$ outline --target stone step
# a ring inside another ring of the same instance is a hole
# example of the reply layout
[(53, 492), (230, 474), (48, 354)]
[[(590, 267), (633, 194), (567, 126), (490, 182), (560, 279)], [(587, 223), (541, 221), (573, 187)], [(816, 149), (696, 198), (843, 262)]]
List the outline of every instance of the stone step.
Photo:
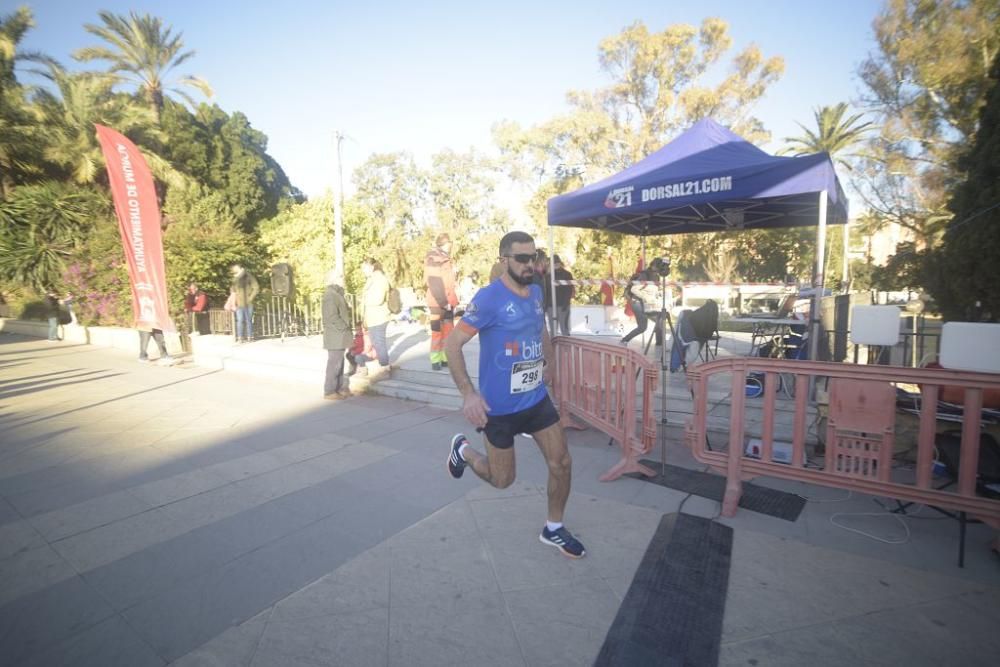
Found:
[(371, 393), (396, 398), (432, 404), (436, 407), (440, 407), (452, 409), (462, 409), (462, 396), (453, 385), (451, 388), (399, 380), (393, 377), (376, 382), (368, 383), (367, 390)]

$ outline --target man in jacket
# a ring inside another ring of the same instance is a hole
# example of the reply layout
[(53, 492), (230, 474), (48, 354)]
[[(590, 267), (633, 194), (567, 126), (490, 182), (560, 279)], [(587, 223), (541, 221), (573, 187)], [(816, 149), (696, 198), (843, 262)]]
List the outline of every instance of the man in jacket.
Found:
[[(379, 261), (373, 258), (366, 258), (362, 265), (362, 270), (366, 277), (366, 281), (362, 291), (360, 303), (362, 321), (369, 335), (380, 365), (379, 376), (383, 375), (389, 371), (389, 358), (386, 334), (388, 322), (391, 318), (388, 302), (390, 286)], [(369, 359), (364, 355), (359, 355), (356, 360), (358, 364), (365, 364)]]
[(207, 297), (204, 292), (199, 289), (196, 283), (191, 282), (188, 288), (188, 292), (185, 295), (184, 305), (185, 311), (188, 315), (189, 319), (189, 327), (192, 335), (203, 335), (209, 333), (207, 305)]
[(458, 303), (455, 287), (455, 274), (450, 255), (451, 245), (449, 234), (443, 233), (437, 236), (434, 248), (429, 251), (426, 257), (424, 269), (425, 284), (427, 288), (425, 302), (428, 309), (431, 334), (430, 357), (432, 369), (436, 371), (448, 366), (444, 350), (444, 341), (453, 329), (455, 307)]
[(255, 277), (239, 264), (234, 264), (231, 268), (233, 278), (230, 289), (235, 301), (236, 327), (237, 342), (250, 342), (253, 337), (253, 302), (260, 290), (259, 285)]
[(353, 341), (353, 335), (350, 312), (344, 294), (344, 290), (335, 272), (331, 271), (327, 274), (326, 287), (322, 302), (323, 344), (328, 353), (324, 390), (324, 398), (332, 401), (350, 397), (349, 383), (344, 374), (345, 351), (350, 347)]

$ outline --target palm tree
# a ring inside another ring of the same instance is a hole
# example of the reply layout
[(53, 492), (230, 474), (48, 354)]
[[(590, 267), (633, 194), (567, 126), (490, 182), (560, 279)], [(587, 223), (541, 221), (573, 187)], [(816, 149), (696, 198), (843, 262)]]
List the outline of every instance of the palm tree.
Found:
[(845, 119), (848, 107), (846, 103), (840, 102), (835, 107), (824, 106), (813, 111), (816, 125), (816, 133), (797, 122), (805, 134), (799, 137), (787, 137), (783, 140), (789, 145), (781, 152), (785, 154), (803, 155), (821, 152), (826, 152), (840, 165), (851, 171), (851, 165), (844, 159), (855, 155), (845, 152), (861, 139), (863, 135), (873, 127), (873, 122), (861, 122), (863, 114), (855, 114)]
[[(48, 90), (40, 90), (35, 94), (46, 131), (45, 158), (62, 169), (78, 184), (93, 183), (103, 171), (104, 159), (95, 132), (95, 123), (115, 128), (120, 133), (164, 141), (164, 135), (154, 124), (154, 116), (152, 110), (125, 95), (113, 93), (114, 78), (105, 74), (85, 73), (70, 74), (57, 65), (51, 65), (46, 75), (55, 85), (58, 95)], [(171, 185), (184, 185), (185, 179), (168, 162), (147, 146), (143, 146), (143, 153), (154, 176)]]
[(95, 190), (57, 181), (46, 181), (41, 183), (19, 187), (10, 197), (0, 202), (0, 279), (31, 287), (40, 291), (60, 284), (66, 261), (72, 257), (96, 221), (110, 213), (106, 200)]
[[(106, 60), (111, 63), (109, 73), (114, 74), (119, 80), (136, 84), (153, 112), (157, 125), (163, 107), (165, 91), (165, 78), (168, 72), (195, 55), (195, 51), (189, 50), (181, 53), (183, 46), (180, 33), (172, 36), (170, 27), (164, 27), (160, 19), (147, 14), (139, 15), (130, 11), (128, 18), (106, 11), (102, 11), (98, 14), (104, 25), (86, 24), (84, 29), (108, 43), (110, 47), (98, 46), (79, 49), (73, 56), (80, 61)], [(199, 77), (187, 75), (177, 79), (176, 83), (197, 89), (209, 98), (213, 95), (210, 85)], [(194, 107), (195, 101), (183, 89), (172, 87), (166, 89), (177, 94)]]
[(11, 14), (0, 16), (0, 199), (8, 196), (16, 184), (39, 177), (43, 172), (38, 158), (41, 152), (41, 131), (35, 111), (26, 98), (32, 89), (19, 85), (15, 73), (15, 67), (19, 61), (51, 62), (46, 56), (36, 52), (27, 52), (19, 49), (19, 43), (35, 23), (29, 8), (23, 7)]

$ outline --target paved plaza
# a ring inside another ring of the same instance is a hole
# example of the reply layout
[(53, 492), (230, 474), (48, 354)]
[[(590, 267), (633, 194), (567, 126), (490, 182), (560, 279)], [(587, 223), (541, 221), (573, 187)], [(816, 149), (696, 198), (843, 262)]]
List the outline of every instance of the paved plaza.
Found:
[[(631, 478), (601, 484), (596, 478), (617, 461), (620, 452), (595, 430), (569, 432), (574, 479), (566, 521), (589, 551), (582, 560), (569, 560), (537, 539), (545, 517), (547, 468), (532, 440), (517, 438), (517, 481), (508, 490), (489, 489), (470, 472), (456, 482), (444, 470), (449, 439), (470, 426), (455, 408), (372, 395), (325, 402), (317, 385), (186, 363), (172, 367), (136, 363), (132, 352), (0, 333), (0, 665), (185, 665), (304, 666), (593, 665), (664, 514), (680, 512), (732, 527), (732, 552), (719, 649), (720, 665), (995, 665), (1000, 658), (1000, 561), (988, 548), (994, 532), (979, 524), (969, 526), (965, 568), (957, 568), (958, 524), (924, 507), (903, 518), (884, 513), (872, 497), (772, 479), (757, 483), (803, 495), (809, 502), (794, 523), (741, 509), (733, 519), (718, 518), (719, 503)], [(679, 431), (668, 433), (668, 462), (701, 470), (682, 446)], [(680, 664), (666, 646), (662, 664)]]

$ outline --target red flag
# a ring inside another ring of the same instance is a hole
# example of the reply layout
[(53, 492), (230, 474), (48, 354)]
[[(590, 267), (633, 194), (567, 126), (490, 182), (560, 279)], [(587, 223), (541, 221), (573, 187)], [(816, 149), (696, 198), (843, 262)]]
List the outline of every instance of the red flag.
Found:
[(135, 145), (123, 135), (107, 127), (95, 125), (99, 142), (105, 158), (115, 208), (128, 266), (133, 299), (133, 314), (137, 329), (159, 329), (170, 332), (176, 331), (169, 316), (159, 211), (153, 181), (147, 163)]

